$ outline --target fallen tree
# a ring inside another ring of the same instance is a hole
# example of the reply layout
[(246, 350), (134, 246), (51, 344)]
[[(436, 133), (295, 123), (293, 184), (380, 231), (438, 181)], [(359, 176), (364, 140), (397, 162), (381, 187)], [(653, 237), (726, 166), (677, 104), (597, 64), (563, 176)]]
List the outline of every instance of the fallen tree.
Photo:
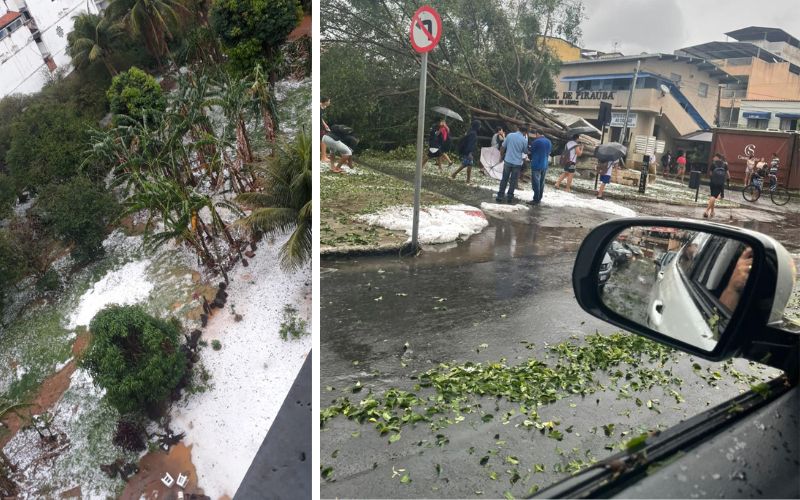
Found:
[[(487, 127), (517, 125), (532, 125), (559, 142), (566, 138), (568, 127), (542, 109), (541, 99), (552, 95), (554, 88), (553, 79), (560, 63), (547, 48), (539, 35), (558, 35), (576, 41), (580, 36), (579, 24), (583, 16), (582, 2), (573, 0), (551, 0), (517, 1), (510, 4), (476, 3), (463, 0), (447, 0), (436, 4), (442, 18), (444, 35), (438, 47), (428, 55), (429, 103), (445, 105), (469, 114), (471, 119), (478, 119)], [(394, 146), (413, 141), (416, 124), (416, 105), (420, 57), (411, 47), (408, 37), (411, 15), (421, 4), (411, 0), (388, 1), (332, 0), (322, 5), (322, 94), (332, 97), (334, 104), (330, 112), (333, 120), (353, 126), (361, 135), (363, 144), (373, 147)], [(406, 140), (396, 140), (399, 134)]]

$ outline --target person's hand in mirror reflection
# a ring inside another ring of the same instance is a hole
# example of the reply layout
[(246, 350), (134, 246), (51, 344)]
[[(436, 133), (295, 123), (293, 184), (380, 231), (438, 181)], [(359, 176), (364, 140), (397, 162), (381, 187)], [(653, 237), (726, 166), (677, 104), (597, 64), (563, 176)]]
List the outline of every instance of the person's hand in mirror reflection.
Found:
[(753, 259), (753, 253), (752, 248), (748, 246), (742, 253), (736, 263), (735, 267), (726, 287), (720, 297), (720, 302), (733, 314), (740, 299), (741, 293), (747, 282), (752, 265)]

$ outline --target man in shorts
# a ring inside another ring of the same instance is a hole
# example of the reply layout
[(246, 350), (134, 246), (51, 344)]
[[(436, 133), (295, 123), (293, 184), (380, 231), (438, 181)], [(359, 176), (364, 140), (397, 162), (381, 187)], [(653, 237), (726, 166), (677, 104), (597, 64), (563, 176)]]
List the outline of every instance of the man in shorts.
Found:
[(568, 154), (568, 160), (564, 166), (562, 174), (560, 175), (555, 184), (555, 189), (559, 190), (562, 180), (566, 179), (566, 191), (571, 192), (571, 187), (576, 169), (577, 160), (581, 155), (584, 147), (577, 142), (579, 135), (575, 134), (565, 146), (564, 154)]
[[(337, 138), (332, 137), (331, 132), (322, 137), (322, 142), (326, 147), (330, 162), (330, 171), (336, 173), (343, 173), (341, 166), (346, 163), (348, 167), (352, 168), (352, 150), (343, 142)], [(337, 154), (339, 157), (339, 161), (337, 165), (335, 162), (335, 158)]]
[(713, 218), (715, 205), (717, 200), (724, 197), (724, 187), (730, 175), (728, 169), (728, 165), (724, 160), (721, 154), (716, 153), (713, 158), (710, 173), (710, 195), (706, 209), (703, 214), (704, 218)]
[(613, 160), (607, 162), (603, 169), (601, 175), (599, 176), (600, 184), (596, 198), (601, 200), (604, 199), (604, 192), (607, 185), (611, 183), (611, 178), (613, 169), (617, 167), (619, 160)]

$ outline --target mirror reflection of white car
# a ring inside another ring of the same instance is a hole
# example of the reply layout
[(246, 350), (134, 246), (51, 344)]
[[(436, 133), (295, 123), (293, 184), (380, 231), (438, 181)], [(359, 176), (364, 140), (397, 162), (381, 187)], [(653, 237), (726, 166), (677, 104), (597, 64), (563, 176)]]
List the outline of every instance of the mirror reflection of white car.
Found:
[(716, 292), (727, 284), (732, 265), (738, 257), (741, 247), (740, 243), (732, 240), (700, 233), (678, 251), (677, 255), (664, 264), (659, 271), (648, 301), (647, 320), (648, 326), (661, 333), (708, 351), (713, 350), (717, 343), (717, 330), (724, 327), (730, 314), (718, 301)]
[(613, 268), (614, 262), (610, 255), (606, 251), (598, 273), (599, 277), (598, 282), (600, 287), (603, 288), (611, 275)]

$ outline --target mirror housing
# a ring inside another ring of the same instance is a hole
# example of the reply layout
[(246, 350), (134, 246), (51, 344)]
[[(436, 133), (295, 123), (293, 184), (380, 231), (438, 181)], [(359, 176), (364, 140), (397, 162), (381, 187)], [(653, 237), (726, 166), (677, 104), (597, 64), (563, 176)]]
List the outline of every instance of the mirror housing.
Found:
[[(782, 245), (769, 236), (749, 230), (715, 223), (673, 218), (638, 217), (611, 220), (598, 226), (587, 235), (578, 252), (573, 270), (573, 287), (577, 301), (585, 311), (605, 321), (658, 342), (708, 360), (720, 361), (736, 356), (763, 363), (784, 370), (796, 381), (800, 335), (780, 329), (783, 310), (793, 289), (795, 276), (794, 261)], [(601, 288), (605, 266), (601, 268), (611, 242), (623, 231), (636, 226), (654, 226), (707, 233), (739, 241), (752, 248), (753, 260), (749, 278), (741, 294), (738, 305), (712, 351), (708, 351), (658, 332), (611, 309), (602, 301)]]

